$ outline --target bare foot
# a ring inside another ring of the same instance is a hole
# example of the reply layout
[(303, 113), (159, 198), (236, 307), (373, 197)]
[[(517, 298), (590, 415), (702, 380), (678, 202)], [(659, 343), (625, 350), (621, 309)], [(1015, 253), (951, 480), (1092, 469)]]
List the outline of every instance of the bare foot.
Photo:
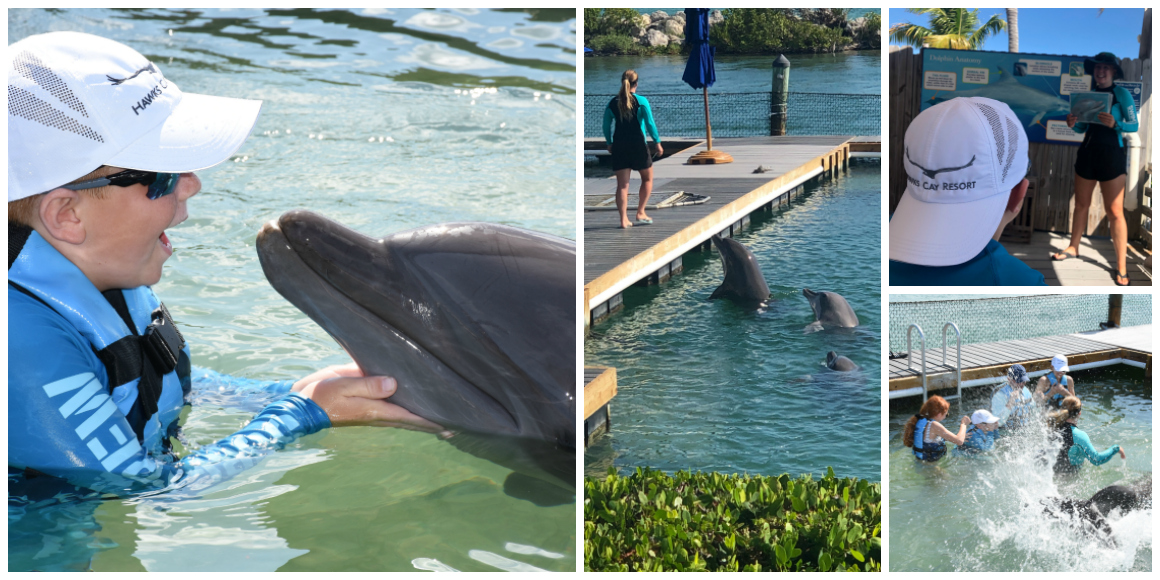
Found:
[(636, 214), (636, 220), (639, 221), (645, 221), (647, 222), (652, 220), (642, 211)]
[(632, 227), (633, 225), (630, 221), (624, 220), (622, 220), (621, 223), (620, 228), (625, 229)]

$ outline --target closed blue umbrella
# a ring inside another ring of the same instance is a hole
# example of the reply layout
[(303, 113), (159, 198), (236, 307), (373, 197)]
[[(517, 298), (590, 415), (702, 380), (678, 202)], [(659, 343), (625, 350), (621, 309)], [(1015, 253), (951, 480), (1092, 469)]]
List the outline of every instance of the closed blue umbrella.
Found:
[(689, 159), (690, 164), (727, 163), (732, 161), (732, 156), (718, 151), (713, 151), (707, 92), (708, 87), (713, 85), (716, 80), (713, 58), (716, 50), (709, 45), (709, 9), (701, 8), (686, 9), (685, 42), (689, 49), (689, 56), (682, 80), (695, 89), (702, 89), (704, 100), (707, 141), (707, 151), (700, 152)]

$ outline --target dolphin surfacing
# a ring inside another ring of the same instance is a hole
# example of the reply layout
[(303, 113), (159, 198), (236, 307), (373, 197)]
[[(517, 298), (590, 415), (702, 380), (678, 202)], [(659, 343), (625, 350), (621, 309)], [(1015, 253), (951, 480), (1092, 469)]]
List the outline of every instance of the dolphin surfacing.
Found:
[(829, 369), (841, 372), (845, 372), (857, 370), (859, 367), (848, 358), (844, 356), (839, 355), (834, 351), (828, 351), (826, 359), (826, 365)]
[(816, 317), (816, 321), (806, 327), (807, 332), (812, 332), (824, 329), (839, 328), (853, 328), (859, 325), (858, 317), (845, 298), (836, 293), (827, 291), (817, 292), (804, 288), (803, 295), (807, 298)]
[(720, 254), (724, 271), (724, 281), (711, 295), (709, 299), (728, 298), (741, 303), (758, 304), (770, 299), (770, 291), (755, 257), (750, 250), (740, 243), (730, 238), (714, 235), (711, 239)]
[(396, 377), (399, 387), (391, 402), (457, 433), (448, 441), (458, 448), (575, 493), (575, 242), (561, 238), (497, 224), (471, 222), (438, 224), (392, 234), (380, 239), (370, 238), (314, 213), (297, 209), (264, 226), (257, 238), (257, 249), (265, 275), (276, 290), (329, 333), (367, 374)]

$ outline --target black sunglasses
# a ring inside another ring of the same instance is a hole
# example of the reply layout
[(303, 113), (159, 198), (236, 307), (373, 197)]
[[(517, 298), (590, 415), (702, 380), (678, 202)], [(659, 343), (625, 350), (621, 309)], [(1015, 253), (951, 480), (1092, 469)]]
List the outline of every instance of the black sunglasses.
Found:
[(136, 184), (143, 184), (148, 186), (147, 197), (152, 200), (168, 195), (174, 192), (180, 179), (181, 173), (167, 173), (127, 170), (101, 178), (63, 186), (61, 187), (75, 191), (102, 187), (110, 185), (124, 187)]

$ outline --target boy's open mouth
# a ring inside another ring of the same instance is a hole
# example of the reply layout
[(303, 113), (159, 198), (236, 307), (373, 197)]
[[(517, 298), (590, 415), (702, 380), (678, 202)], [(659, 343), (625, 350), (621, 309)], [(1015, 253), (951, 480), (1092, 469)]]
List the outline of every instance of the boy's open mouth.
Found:
[(164, 230), (159, 237), (159, 239), (163, 246), (168, 252), (172, 253), (173, 250), (171, 242)]

